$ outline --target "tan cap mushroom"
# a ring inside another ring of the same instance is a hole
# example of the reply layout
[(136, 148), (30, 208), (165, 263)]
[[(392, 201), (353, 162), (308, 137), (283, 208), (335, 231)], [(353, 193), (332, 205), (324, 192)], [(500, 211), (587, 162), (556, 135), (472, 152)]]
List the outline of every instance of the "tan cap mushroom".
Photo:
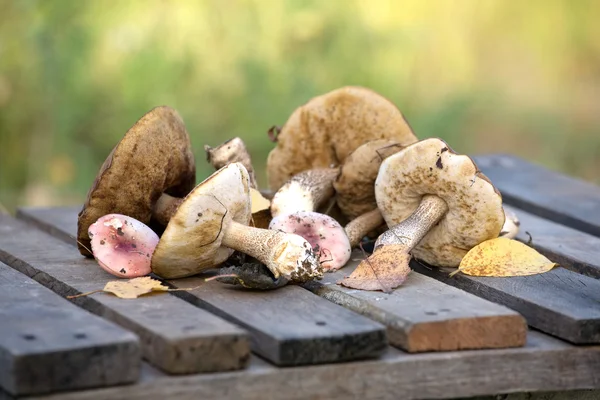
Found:
[(176, 278), (194, 275), (206, 269), (212, 268), (222, 263), (236, 250), (249, 255), (266, 265), (276, 278), (283, 277), (288, 280), (301, 282), (322, 276), (322, 270), (310, 245), (306, 240), (297, 235), (247, 226), (251, 217), (249, 174), (241, 163), (230, 163), (214, 173), (190, 192), (171, 219), (160, 240), (152, 258), (152, 271), (164, 278)]
[[(467, 156), (455, 154), (443, 140), (433, 138), (420, 141), (387, 158), (382, 164), (375, 185), (375, 190), (378, 207), (390, 229), (377, 239), (373, 254), (361, 263), (363, 267), (380, 271), (379, 282), (356, 282), (351, 276), (341, 283), (346, 286), (374, 290), (381, 289), (382, 276), (387, 276), (388, 289), (400, 286), (408, 270), (409, 254), (434, 266), (447, 267), (457, 267), (464, 256), (471, 248), (486, 240), (498, 237), (505, 220), (501, 195), (485, 175), (480, 172), (474, 162)], [(380, 250), (387, 246), (394, 246), (395, 257), (391, 257), (389, 251), (385, 251), (385, 257), (379, 257)]]
[(191, 148), (189, 136), (180, 115), (170, 107), (163, 106), (154, 108), (137, 121), (114, 148), (101, 167), (93, 185), (89, 191), (83, 207), (78, 217), (78, 228), (77, 237), (79, 250), (83, 255), (90, 256), (90, 239), (88, 235), (88, 227), (104, 215), (117, 213), (129, 216), (149, 225), (152, 216), (160, 220), (159, 214), (171, 209), (174, 198), (185, 196), (195, 186), (195, 163)]
[(267, 172), (270, 189), (276, 191), (293, 176), (303, 171), (315, 168), (326, 168), (340, 166), (349, 154), (361, 145), (375, 139), (389, 139), (404, 145), (418, 141), (410, 127), (397, 107), (387, 99), (373, 91), (362, 87), (346, 86), (314, 98), (294, 111), (277, 136), (277, 145), (269, 154), (267, 162)]

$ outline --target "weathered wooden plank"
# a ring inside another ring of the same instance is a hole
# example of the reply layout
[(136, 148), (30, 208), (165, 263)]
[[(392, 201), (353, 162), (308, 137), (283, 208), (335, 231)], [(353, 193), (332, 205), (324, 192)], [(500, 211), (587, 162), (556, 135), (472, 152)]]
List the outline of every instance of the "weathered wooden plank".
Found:
[(505, 206), (506, 209), (515, 213), (521, 221), (520, 229), (516, 239), (528, 244), (555, 262), (568, 269), (584, 275), (600, 279), (600, 238), (554, 222), (545, 219), (513, 207)]
[[(246, 332), (236, 326), (173, 296), (165, 294), (129, 300), (120, 299), (114, 296), (102, 293), (72, 300), (78, 305), (137, 333), (141, 339), (144, 358), (167, 372), (181, 374), (198, 372), (232, 370), (245, 367), (249, 353), (249, 343)], [(82, 257), (74, 247), (24, 223), (7, 216), (0, 216), (0, 260), (62, 295), (72, 295), (102, 288), (108, 281), (116, 279), (99, 268), (94, 260)]]
[(40, 284), (0, 262), (0, 348), (0, 387), (13, 395), (27, 395), (132, 383), (138, 379), (141, 361), (139, 340), (134, 334), (77, 307)]
[(193, 277), (168, 281), (176, 287), (201, 287), (191, 292), (174, 292), (174, 294), (246, 328), (252, 335), (252, 350), (276, 365), (283, 366), (313, 364), (363, 359), (377, 357), (385, 350), (387, 343), (385, 328), (380, 324), (321, 298), (297, 286), (289, 286), (266, 292), (245, 290), (215, 282), (204, 283), (202, 278)]
[(545, 273), (529, 276), (503, 278), (487, 277), (474, 277), (458, 273), (453, 277), (448, 277), (450, 269), (427, 268), (414, 261), (410, 266), (416, 271), (489, 300), (506, 306), (521, 313), (526, 319), (529, 325), (538, 329), (574, 343), (583, 344), (600, 343), (600, 281), (559, 267)]
[(320, 296), (384, 324), (387, 328), (388, 338), (391, 344), (409, 352), (444, 351), (470, 349), (501, 348), (523, 346), (526, 340), (527, 326), (525, 319), (516, 312), (504, 307), (460, 290), (418, 273), (413, 272), (402, 286), (390, 294), (349, 289), (335, 283), (351, 273), (363, 257), (355, 251), (352, 261), (340, 271), (326, 274), (322, 280), (309, 282), (305, 287)]
[[(254, 351), (277, 365), (282, 366), (332, 362), (373, 357), (379, 355), (387, 343), (385, 329), (382, 325), (320, 298), (298, 287), (291, 286), (268, 292), (255, 292), (237, 289), (215, 282), (204, 284), (203, 279), (197, 278), (188, 278), (169, 281), (176, 287), (202, 287), (192, 292), (174, 292), (175, 295), (248, 329), (252, 335), (252, 347)], [(43, 229), (55, 231), (60, 229), (68, 236), (75, 225), (78, 214), (72, 209), (63, 209), (55, 216), (53, 209), (39, 209), (34, 212), (28, 211), (28, 219)]]
[(54, 207), (50, 209), (43, 207), (21, 207), (17, 208), (16, 215), (17, 218), (32, 224), (53, 236), (71, 244), (76, 245), (77, 220), (77, 216), (82, 207), (80, 206), (64, 206), (60, 207)]
[(526, 346), (520, 348), (410, 354), (391, 349), (380, 359), (371, 361), (300, 367), (275, 368), (254, 357), (247, 370), (228, 373), (205, 374), (182, 377), (165, 377), (152, 370), (147, 370), (140, 382), (127, 388), (80, 391), (60, 396), (35, 397), (35, 400), (89, 400), (103, 398), (114, 400), (151, 400), (156, 399), (189, 400), (203, 398), (262, 400), (266, 398), (275, 400), (314, 399), (426, 399), (444, 399), (532, 391), (552, 391), (600, 388), (600, 347), (581, 346), (577, 347), (534, 331), (529, 333)]
[(600, 187), (547, 169), (514, 156), (493, 154), (474, 157), (479, 168), (487, 175), (502, 194), (505, 202), (539, 216), (596, 236), (600, 236)]

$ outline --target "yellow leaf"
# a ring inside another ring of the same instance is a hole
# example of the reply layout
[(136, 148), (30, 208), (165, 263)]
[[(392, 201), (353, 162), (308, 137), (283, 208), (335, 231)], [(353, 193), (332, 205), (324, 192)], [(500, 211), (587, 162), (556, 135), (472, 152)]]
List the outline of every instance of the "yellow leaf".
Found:
[(464, 256), (459, 266), (458, 270), (453, 272), (451, 276), (459, 272), (469, 275), (476, 276), (499, 277), (522, 276), (538, 274), (546, 272), (558, 265), (547, 258), (532, 248), (516, 240), (501, 237), (485, 241), (474, 247)]
[(258, 190), (252, 188), (250, 189), (251, 197), (251, 212), (256, 213), (263, 210), (269, 210), (271, 202), (263, 196)]
[(120, 298), (127, 299), (134, 299), (139, 297), (139, 296), (153, 292), (187, 291), (198, 289), (198, 287), (186, 288), (170, 289), (158, 280), (148, 277), (140, 277), (124, 281), (109, 281), (103, 289), (93, 291), (71, 296), (67, 296), (68, 299), (76, 298), (89, 295), (100, 292), (112, 293), (113, 294)]
[(154, 291), (168, 291), (168, 287), (163, 285), (161, 282), (150, 277), (140, 277), (124, 281), (111, 281), (106, 284), (103, 291), (112, 293), (121, 298), (128, 299), (132, 299), (151, 292)]

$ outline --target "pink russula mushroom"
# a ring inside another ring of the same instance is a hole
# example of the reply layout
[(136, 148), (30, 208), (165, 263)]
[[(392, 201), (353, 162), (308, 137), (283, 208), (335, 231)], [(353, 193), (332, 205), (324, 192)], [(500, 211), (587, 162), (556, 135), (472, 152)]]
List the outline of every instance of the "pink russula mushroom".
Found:
[(266, 266), (276, 279), (282, 277), (293, 282), (304, 282), (322, 276), (323, 271), (309, 243), (299, 235), (248, 226), (251, 219), (251, 203), (250, 198), (249, 175), (242, 163), (228, 163), (195, 187), (185, 198), (169, 222), (160, 240), (152, 258), (152, 271), (161, 277), (169, 279), (190, 276), (219, 265), (229, 258), (235, 250), (251, 256)]
[(350, 257), (351, 249), (349, 240), (342, 226), (332, 217), (315, 211), (324, 201), (333, 196), (334, 192), (332, 184), (339, 171), (336, 167), (329, 169), (314, 169), (302, 172), (294, 176), (275, 193), (271, 202), (271, 212), (273, 219), (269, 225), (269, 229), (298, 234), (310, 243), (315, 253), (319, 254), (319, 259), (324, 271), (334, 271), (345, 265)]
[(110, 274), (123, 278), (133, 278), (148, 275), (151, 271), (151, 261), (152, 255), (160, 239), (155, 232), (143, 223), (133, 218), (119, 214), (107, 214), (89, 226), (88, 233), (91, 243), (91, 248), (93, 255), (101, 267)]

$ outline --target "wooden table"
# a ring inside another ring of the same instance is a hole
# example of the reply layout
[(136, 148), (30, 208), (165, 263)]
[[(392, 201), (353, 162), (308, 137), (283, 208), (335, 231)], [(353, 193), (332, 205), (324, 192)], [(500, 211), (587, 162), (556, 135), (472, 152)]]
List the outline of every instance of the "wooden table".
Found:
[(600, 188), (556, 173), (508, 155), (485, 155), (474, 159), (502, 193), (505, 203), (522, 221), (518, 240), (526, 242), (562, 266), (542, 275), (513, 278), (477, 278), (459, 274), (449, 279), (448, 271), (413, 262), (413, 270), (406, 284), (390, 294), (349, 290), (335, 283), (354, 269), (362, 255), (356, 252), (351, 263), (343, 270), (302, 286), (290, 286), (266, 292), (244, 290), (194, 277), (167, 282), (174, 287), (197, 288), (125, 300), (103, 293), (68, 300), (64, 297), (101, 288), (113, 278), (77, 252), (74, 239), (78, 207), (20, 208), (16, 216), (0, 215), (0, 398), (63, 399), (263, 399), (440, 399), (503, 394), (554, 392), (576, 399), (575, 394), (600, 398), (600, 381)]

